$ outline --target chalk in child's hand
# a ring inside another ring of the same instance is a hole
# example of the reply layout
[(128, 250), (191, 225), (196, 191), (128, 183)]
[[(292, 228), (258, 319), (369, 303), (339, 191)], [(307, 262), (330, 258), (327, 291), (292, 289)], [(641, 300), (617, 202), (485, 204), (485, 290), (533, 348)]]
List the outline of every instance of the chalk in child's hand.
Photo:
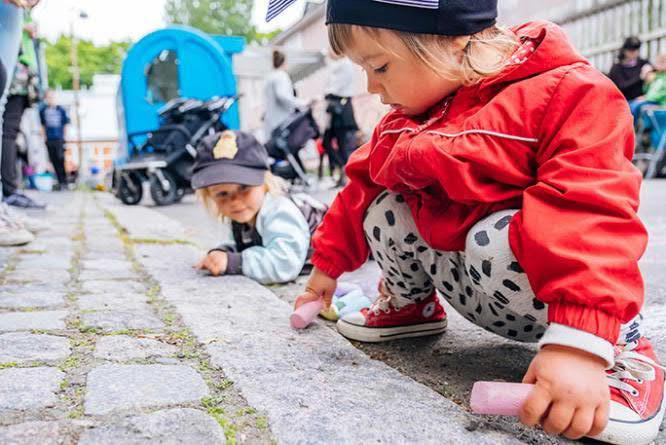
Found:
[(302, 305), (291, 314), (290, 319), (291, 326), (296, 329), (303, 329), (312, 323), (324, 306), (323, 299), (309, 302)]
[(474, 384), (471, 395), (471, 407), (474, 413), (490, 415), (518, 416), (520, 408), (535, 385), (530, 384), (497, 382), (487, 382), (479, 381)]

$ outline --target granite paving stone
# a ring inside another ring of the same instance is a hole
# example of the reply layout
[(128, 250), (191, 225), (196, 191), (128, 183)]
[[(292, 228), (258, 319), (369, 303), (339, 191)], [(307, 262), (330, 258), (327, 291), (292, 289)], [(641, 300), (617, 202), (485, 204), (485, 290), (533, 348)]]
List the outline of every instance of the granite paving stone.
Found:
[(23, 423), (0, 427), (0, 444), (7, 445), (63, 445), (63, 440), (59, 437), (60, 431), (60, 422), (34, 421)]
[(132, 265), (129, 261), (123, 260), (101, 259), (95, 260), (86, 260), (81, 262), (82, 269), (86, 271), (90, 270), (113, 271), (119, 271), (123, 272), (132, 270)]
[(0, 409), (19, 410), (35, 410), (53, 406), (56, 402), (56, 393), (59, 389), (59, 385), (65, 375), (62, 371), (51, 367), (36, 367), (32, 368), (11, 368), (0, 370)]
[(104, 294), (115, 293), (119, 294), (143, 292), (147, 289), (142, 284), (137, 282), (106, 280), (102, 279), (103, 280), (91, 280), (82, 282), (81, 287), (83, 292), (88, 293), (99, 293)]
[(102, 415), (119, 410), (127, 410), (169, 405), (197, 401), (209, 394), (209, 390), (201, 376), (193, 369), (187, 366), (153, 365), (123, 365), (109, 364), (100, 366), (90, 371), (87, 380), (87, 388), (85, 398), (85, 413), (92, 415)]
[(26, 312), (0, 313), (0, 332), (29, 330), (38, 329), (46, 330), (65, 329), (66, 326), (64, 320), (67, 315), (67, 311), (45, 311), (41, 312)]
[(114, 335), (100, 338), (97, 343), (94, 355), (97, 358), (116, 361), (124, 361), (136, 359), (144, 359), (175, 355), (179, 349), (172, 345), (166, 344), (156, 340), (145, 338), (137, 338), (121, 335)]
[(0, 334), (0, 363), (8, 363), (15, 362), (20, 363), (28, 361), (49, 361), (62, 360), (69, 356), (71, 351), (68, 338), (43, 334), (34, 334), (19, 332)]
[(79, 280), (83, 281), (94, 280), (101, 280), (105, 279), (110, 280), (117, 280), (138, 279), (139, 277), (136, 273), (130, 270), (110, 270), (106, 271), (102, 270), (83, 270), (79, 276)]
[(7, 280), (17, 282), (26, 282), (38, 284), (43, 284), (47, 285), (52, 284), (58, 285), (67, 283), (70, 279), (70, 275), (68, 271), (64, 270), (34, 269), (17, 269), (7, 275)]
[[(502, 431), (470, 427), (476, 420), (456, 404), (383, 363), (370, 359), (333, 331), (317, 323), (303, 332), (292, 331), (287, 322), (291, 309), (267, 289), (244, 277), (224, 277), (218, 280), (197, 278), (191, 268), (183, 267), (197, 254), (181, 252), (188, 246), (160, 247), (140, 246), (137, 257), (161, 284), (164, 297), (174, 305), (200, 342), (205, 343), (213, 365), (223, 370), (252, 406), (267, 413), (271, 431), (279, 443), (442, 443), (442, 437), (452, 438), (449, 443), (474, 443), (478, 445), (519, 444), (520, 440)], [(209, 295), (211, 287), (219, 288), (213, 298), (191, 300), (186, 296)], [(422, 419), (438, 419), (425, 425)], [(257, 324), (258, 313), (264, 314)], [(404, 413), (410, 413), (408, 421)]]
[(81, 314), (81, 319), (84, 326), (98, 328), (109, 331), (113, 331), (129, 329), (158, 329), (164, 327), (164, 323), (147, 310), (105, 310)]
[(130, 417), (118, 424), (94, 428), (84, 432), (79, 441), (79, 445), (138, 445), (161, 444), (199, 444), (222, 445), (226, 443), (224, 431), (214, 419), (201, 411), (193, 409), (172, 409), (165, 410), (142, 416)]
[(138, 293), (100, 294), (85, 294), (78, 297), (78, 304), (80, 309), (84, 311), (97, 310), (139, 310), (150, 311), (147, 301), (147, 296)]
[(42, 255), (24, 256), (19, 262), (16, 267), (17, 270), (22, 270), (24, 269), (31, 270), (38, 269), (67, 271), (70, 266), (70, 260), (68, 257), (64, 257), (60, 255), (50, 254), (52, 255)]
[(14, 309), (29, 308), (46, 308), (65, 304), (65, 292), (57, 290), (50, 291), (42, 290), (30, 290), (30, 287), (19, 291), (11, 292), (0, 291), (0, 308)]

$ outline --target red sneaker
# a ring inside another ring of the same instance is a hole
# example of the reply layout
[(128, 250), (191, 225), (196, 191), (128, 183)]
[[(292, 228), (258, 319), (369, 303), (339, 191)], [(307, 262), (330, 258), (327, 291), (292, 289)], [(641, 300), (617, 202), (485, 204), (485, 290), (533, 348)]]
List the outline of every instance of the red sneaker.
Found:
[(649, 444), (656, 439), (663, 419), (666, 406), (664, 402), (664, 367), (658, 364), (656, 356), (649, 340), (642, 338), (622, 348), (617, 347), (614, 367), (608, 371), (609, 384), (611, 391), (611, 400), (609, 422), (605, 430), (599, 435), (592, 438), (608, 443), (622, 445), (626, 444), (635, 445)]
[(337, 329), (344, 336), (350, 339), (366, 342), (382, 342), (401, 338), (433, 335), (442, 333), (447, 325), (446, 314), (436, 293), (425, 300), (417, 303), (400, 297), (393, 297), (381, 292), (379, 297), (371, 307), (360, 311), (348, 314), (337, 321)]

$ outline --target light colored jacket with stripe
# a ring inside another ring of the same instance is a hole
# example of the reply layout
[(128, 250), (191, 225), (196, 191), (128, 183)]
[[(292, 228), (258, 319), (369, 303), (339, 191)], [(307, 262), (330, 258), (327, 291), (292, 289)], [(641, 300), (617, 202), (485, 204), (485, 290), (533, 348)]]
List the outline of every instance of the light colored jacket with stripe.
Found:
[(226, 251), (228, 255), (227, 275), (242, 274), (263, 284), (285, 283), (294, 280), (300, 273), (304, 266), (310, 244), (310, 234), (309, 227), (300, 209), (287, 197), (267, 194), (257, 217), (255, 228), (262, 240), (262, 245), (247, 248), (240, 252), (234, 240), (232, 231), (228, 230), (225, 238), (216, 250)]

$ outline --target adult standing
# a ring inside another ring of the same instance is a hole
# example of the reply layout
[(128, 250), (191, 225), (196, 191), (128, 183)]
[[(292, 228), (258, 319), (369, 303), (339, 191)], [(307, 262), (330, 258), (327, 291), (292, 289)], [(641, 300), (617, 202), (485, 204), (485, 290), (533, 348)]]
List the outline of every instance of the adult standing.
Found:
[(38, 67), (36, 54), (33, 40), (36, 35), (36, 28), (31, 20), (30, 10), (26, 9), (24, 13), (24, 23), (22, 41), (20, 48), (19, 57), (8, 92), (3, 116), (2, 149), (2, 155), (1, 170), (3, 198), (4, 202), (12, 206), (24, 208), (44, 208), (44, 205), (19, 192), (16, 161), (17, 161), (17, 141), (23, 116), (26, 110), (36, 103), (39, 97), (39, 88), (37, 78)]
[[(29, 6), (23, 0), (0, 1), (0, 61), (4, 71), (4, 79), (10, 78), (13, 73), (18, 55), (21, 37), (22, 15), (21, 7)], [(3, 202), (0, 206), (0, 246), (20, 245), (28, 243), (34, 239), (34, 235), (24, 227), (20, 217), (10, 212), (7, 206)], [(8, 82), (5, 81), (0, 90), (0, 120), (4, 112)], [(0, 134), (2, 131), (2, 125), (0, 125)], [(38, 2), (34, 0), (33, 5)]]
[[(344, 186), (344, 168), (349, 157), (356, 147), (356, 134), (358, 128), (352, 103), (354, 71), (353, 63), (347, 58), (336, 54), (331, 50), (329, 50), (330, 63), (328, 68), (329, 76), (325, 99), (327, 103), (326, 111), (329, 115), (329, 121), (323, 137), (323, 144), (331, 165), (336, 164), (340, 169), (340, 175), (337, 186)], [(337, 151), (333, 145), (333, 141), (336, 141)]]
[(292, 81), (287, 72), (287, 63), (285, 54), (277, 50), (273, 51), (272, 60), (273, 69), (266, 79), (264, 90), (265, 107), (264, 124), (264, 130), (266, 141), (270, 140), (273, 132), (278, 126), (287, 120), (297, 109), (307, 107), (306, 103), (295, 96), (294, 87)]
[(641, 40), (635, 36), (631, 36), (626, 39), (619, 53), (617, 62), (613, 65), (609, 74), (610, 78), (620, 90), (628, 101), (634, 100), (643, 94), (644, 82), (647, 76), (653, 69), (650, 62), (640, 57)]
[(67, 180), (64, 163), (65, 159), (64, 140), (65, 128), (71, 122), (64, 108), (56, 103), (55, 93), (50, 90), (45, 93), (45, 104), (40, 110), (40, 119), (46, 141), (49, 157), (57, 176), (58, 184), (55, 188), (56, 190), (67, 189)]

